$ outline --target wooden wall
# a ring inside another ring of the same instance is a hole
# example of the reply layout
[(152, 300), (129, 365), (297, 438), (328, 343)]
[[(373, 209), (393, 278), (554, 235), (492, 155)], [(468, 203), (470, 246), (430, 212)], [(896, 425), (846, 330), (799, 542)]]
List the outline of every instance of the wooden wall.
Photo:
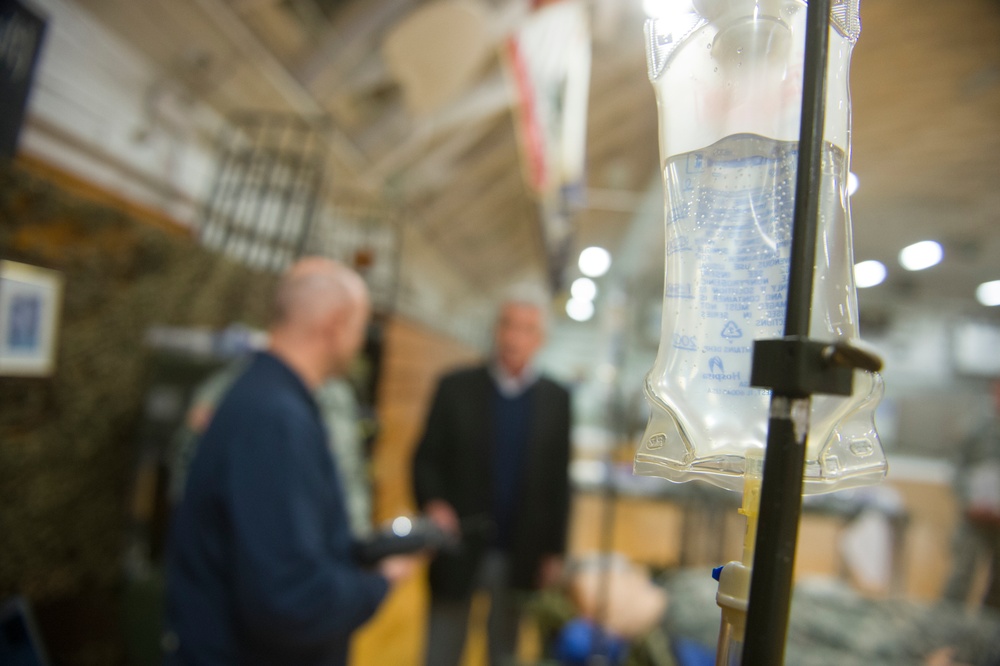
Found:
[[(901, 539), (890, 578), (884, 586), (868, 587), (852, 577), (841, 550), (842, 537), (851, 524), (849, 518), (804, 510), (800, 525), (794, 572), (796, 580), (818, 577), (841, 579), (845, 585), (855, 585), (860, 592), (877, 596), (895, 596), (924, 601), (939, 599), (950, 571), (952, 555), (952, 536), (955, 530), (958, 509), (950, 486), (926, 481), (886, 481), (884, 485), (898, 493), (909, 518), (899, 531)], [(618, 499), (611, 542), (613, 550), (653, 569), (694, 566), (708, 569), (740, 557), (745, 521), (734, 509), (717, 515), (689, 515), (690, 522), (685, 523), (684, 506), (679, 503), (643, 498), (623, 497)], [(600, 525), (605, 511), (601, 496), (589, 493), (576, 496), (571, 534), (571, 551), (575, 554), (593, 553), (601, 549)]]
[(479, 358), (480, 353), (465, 344), (410, 320), (396, 317), (389, 321), (385, 333), (385, 341), (376, 407), (380, 424), (380, 434), (376, 442), (373, 459), (375, 522), (379, 522), (414, 511), (410, 478), (411, 459), (438, 379), (445, 371)]
[[(403, 318), (393, 318), (386, 327), (377, 409), (381, 429), (373, 454), (374, 510), (376, 524), (402, 514), (412, 514), (414, 507), (410, 474), (412, 457), (438, 378), (443, 372), (460, 364), (474, 360), (479, 355), (473, 349), (422, 325)], [(353, 666), (412, 665), (422, 664), (427, 593), (422, 570), (415, 578), (396, 589), (374, 618), (355, 638), (352, 660)]]

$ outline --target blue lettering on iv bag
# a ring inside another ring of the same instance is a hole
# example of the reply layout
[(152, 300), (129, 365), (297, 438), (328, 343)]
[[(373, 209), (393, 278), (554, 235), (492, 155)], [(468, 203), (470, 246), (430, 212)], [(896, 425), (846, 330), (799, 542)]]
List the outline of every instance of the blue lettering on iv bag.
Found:
[[(650, 421), (636, 457), (636, 472), (682, 481), (698, 477), (725, 488), (741, 490), (745, 453), (765, 447), (770, 392), (749, 387), (753, 340), (782, 337), (786, 303), (798, 145), (748, 134), (727, 137), (711, 146), (668, 160), (664, 167), (667, 218), (666, 267), (662, 331), (671, 344), (662, 344), (654, 367), (646, 377), (645, 391), (651, 410)], [(859, 372), (860, 393), (850, 398), (814, 397), (805, 486), (807, 494), (870, 482), (884, 473), (884, 461), (870, 415), (881, 394), (880, 377)], [(839, 179), (844, 172), (845, 152), (830, 144), (825, 145), (821, 183), (821, 224), (826, 263), (817, 267), (818, 290), (813, 302), (812, 337), (832, 340), (856, 335), (856, 323), (842, 301), (850, 290), (851, 250), (839, 233), (846, 223)], [(868, 459), (855, 454), (864, 450)]]
[(721, 337), (728, 339), (733, 339), (742, 337), (742, 330), (732, 321), (728, 321), (721, 332)]

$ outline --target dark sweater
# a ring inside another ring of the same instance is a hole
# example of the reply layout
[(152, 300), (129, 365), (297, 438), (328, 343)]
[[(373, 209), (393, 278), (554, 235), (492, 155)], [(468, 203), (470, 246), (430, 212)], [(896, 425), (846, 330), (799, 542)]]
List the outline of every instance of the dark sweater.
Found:
[(491, 418), (492, 448), (492, 513), (496, 529), (495, 546), (502, 550), (509, 550), (514, 520), (518, 511), (523, 465), (529, 433), (533, 392), (531, 388), (514, 397), (506, 397), (494, 386)]
[[(482, 533), (482, 519), (493, 516), (494, 504), (493, 488), (514, 487), (495, 482), (493, 450), (495, 384), (486, 366), (479, 366), (451, 372), (440, 380), (428, 413), (427, 421), (414, 458), (414, 493), (419, 507), (434, 499), (448, 501), (463, 522), (463, 544), (456, 552), (440, 551), (431, 563), (429, 581), (434, 599), (466, 599), (472, 592), (479, 563), (492, 542)], [(511, 566), (511, 587), (528, 590), (535, 588), (540, 563), (544, 556), (564, 553), (569, 504), (569, 457), (570, 397), (566, 390), (551, 380), (541, 376), (525, 396), (530, 405), (517, 486), (516, 510), (511, 521), (508, 553)]]

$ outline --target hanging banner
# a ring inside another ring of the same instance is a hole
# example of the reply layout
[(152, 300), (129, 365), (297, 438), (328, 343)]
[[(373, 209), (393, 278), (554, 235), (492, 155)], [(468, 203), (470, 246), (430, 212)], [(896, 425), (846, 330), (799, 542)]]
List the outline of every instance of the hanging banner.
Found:
[(587, 111), (591, 57), (589, 21), (584, 3), (577, 0), (564, 0), (545, 5), (533, 12), (520, 27), (509, 36), (505, 43), (504, 60), (516, 93), (515, 115), (526, 179), (533, 191), (543, 196), (559, 195), (564, 189), (574, 187), (582, 181), (584, 173)]

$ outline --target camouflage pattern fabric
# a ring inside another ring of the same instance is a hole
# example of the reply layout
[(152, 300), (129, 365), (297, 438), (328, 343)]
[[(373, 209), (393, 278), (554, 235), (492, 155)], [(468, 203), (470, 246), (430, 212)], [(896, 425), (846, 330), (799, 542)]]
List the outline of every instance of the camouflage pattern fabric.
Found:
[[(917, 666), (924, 664), (931, 655), (944, 648), (954, 648), (953, 663), (974, 666), (997, 666), (1000, 662), (1000, 614), (988, 609), (972, 612), (951, 602), (924, 603), (898, 599), (875, 599), (863, 597), (839, 580), (809, 580), (799, 582), (794, 589), (785, 658), (788, 666), (848, 666), (852, 665)], [(715, 600), (717, 585), (709, 570), (685, 570), (663, 574), (657, 581), (668, 591), (670, 601), (662, 628), (668, 636), (690, 638), (712, 648), (717, 642), (721, 614)]]

